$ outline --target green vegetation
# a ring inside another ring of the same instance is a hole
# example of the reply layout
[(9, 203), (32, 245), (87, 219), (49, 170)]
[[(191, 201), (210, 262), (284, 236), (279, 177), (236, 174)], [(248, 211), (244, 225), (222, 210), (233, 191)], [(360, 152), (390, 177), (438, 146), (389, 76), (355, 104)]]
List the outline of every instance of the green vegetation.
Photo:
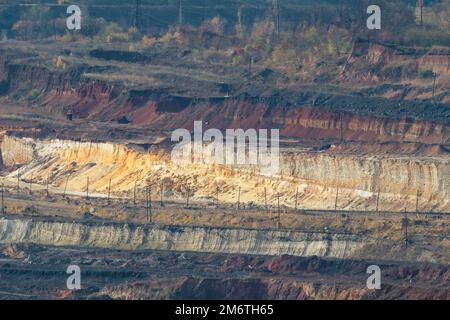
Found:
[[(151, 52), (162, 48), (187, 51), (199, 62), (209, 65), (225, 65), (250, 70), (253, 64), (265, 67), (282, 70), (284, 74), (304, 80), (312, 79), (327, 69), (336, 71), (336, 64), (350, 52), (355, 39), (364, 38), (413, 47), (450, 46), (450, 0), (426, 2), (423, 25), (419, 25), (415, 1), (393, 0), (379, 0), (377, 4), (382, 8), (382, 31), (369, 31), (366, 27), (366, 9), (372, 2), (368, 0), (354, 1), (344, 1), (280, 0), (279, 25), (271, 0), (228, 0), (219, 0), (212, 3), (201, 0), (183, 0), (183, 26), (178, 26), (179, 2), (174, 0), (142, 1), (138, 14), (140, 21), (136, 24), (136, 1), (79, 1), (83, 16), (81, 32), (67, 31), (65, 24), (65, 9), (69, 1), (57, 0), (54, 6), (39, 5), (22, 7), (13, 15), (8, 5), (0, 9), (0, 22), (10, 26), (7, 37), (22, 40), (51, 39), (63, 42), (82, 42), (100, 44), (125, 44), (129, 51)], [(3, 2), (13, 4), (12, 0)]]

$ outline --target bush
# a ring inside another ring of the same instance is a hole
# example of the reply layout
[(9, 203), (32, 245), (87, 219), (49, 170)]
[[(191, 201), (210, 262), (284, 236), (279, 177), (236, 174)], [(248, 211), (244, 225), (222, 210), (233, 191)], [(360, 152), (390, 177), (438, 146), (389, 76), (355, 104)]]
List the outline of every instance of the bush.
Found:
[(425, 79), (429, 79), (434, 77), (435, 75), (435, 73), (431, 70), (425, 70), (423, 71), (419, 71), (419, 77)]

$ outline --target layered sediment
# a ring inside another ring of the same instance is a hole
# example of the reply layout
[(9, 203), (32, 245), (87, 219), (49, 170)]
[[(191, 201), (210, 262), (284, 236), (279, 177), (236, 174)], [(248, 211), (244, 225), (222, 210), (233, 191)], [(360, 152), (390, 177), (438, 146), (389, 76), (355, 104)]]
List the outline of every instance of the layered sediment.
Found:
[(27, 219), (0, 219), (0, 243), (6, 244), (25, 243), (56, 246), (68, 246), (102, 248), (130, 250), (143, 250), (148, 249), (163, 250), (209, 252), (236, 253), (271, 255), (287, 254), (297, 256), (317, 256), (341, 258), (351, 257), (356, 251), (364, 246), (363, 242), (358, 240), (355, 235), (311, 234), (294, 231), (283, 231), (261, 230), (216, 228), (181, 226), (167, 226), (155, 225), (150, 227), (144, 226), (120, 225), (108, 224), (100, 225), (64, 222), (55, 222)]
[(185, 164), (173, 163), (170, 158), (170, 149), (159, 148), (146, 151), (139, 151), (118, 143), (100, 143), (59, 140), (35, 140), (5, 136), (1, 145), (1, 153), (4, 167), (10, 167), (18, 163), (18, 159), (22, 159), (20, 168), (8, 175), (15, 181), (19, 173), (21, 179), (43, 184), (48, 180), (53, 187), (63, 189), (67, 182), (67, 191), (84, 192), (89, 177), (91, 192), (107, 193), (110, 180), (112, 193), (125, 194), (132, 191), (136, 182), (138, 188), (143, 188), (150, 182), (154, 183), (164, 181), (166, 191), (165, 198), (184, 199), (183, 188), (192, 188), (194, 198), (215, 198), (217, 186), (221, 187), (220, 201), (233, 203), (237, 200), (237, 189), (241, 186), (241, 201), (263, 204), (265, 190), (271, 202), (280, 193), (282, 205), (293, 207), (297, 191), (299, 207), (311, 209), (334, 209), (336, 193), (339, 192), (338, 209), (357, 210), (375, 210), (377, 194), (380, 193), (379, 209), (396, 211), (415, 210), (417, 202), (419, 211), (429, 212), (434, 211), (449, 212), (450, 159), (445, 155), (431, 157), (391, 155), (359, 155), (336, 152), (333, 148), (322, 152), (285, 150), (281, 154), (279, 174), (271, 177), (261, 175), (257, 166), (238, 167), (209, 164)]

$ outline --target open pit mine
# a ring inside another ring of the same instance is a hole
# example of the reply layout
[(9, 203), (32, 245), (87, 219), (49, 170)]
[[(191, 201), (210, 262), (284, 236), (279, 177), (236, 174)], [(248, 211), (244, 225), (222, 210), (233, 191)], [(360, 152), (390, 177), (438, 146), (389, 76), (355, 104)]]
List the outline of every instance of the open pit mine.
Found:
[[(198, 33), (194, 27), (179, 28), (169, 36), (137, 38), (140, 30), (128, 29), (128, 40), (113, 40), (125, 36), (117, 31), (103, 38), (78, 38), (72, 33), (63, 33), (42, 41), (32, 41), (18, 21), (0, 43), (0, 166), (1, 200), (0, 223), (0, 299), (386, 299), (450, 299), (450, 109), (449, 80), (450, 50), (438, 47), (427, 50), (415, 46), (395, 45), (392, 41), (352, 39), (346, 53), (332, 51), (334, 58), (298, 58), (294, 72), (273, 56), (269, 62), (262, 51), (263, 42), (244, 47), (241, 36), (224, 36), (219, 22), (203, 24)], [(181, 163), (173, 160), (172, 133), (178, 129), (194, 130), (194, 121), (201, 121), (204, 129), (279, 130), (279, 171), (266, 175), (259, 164)], [(80, 267), (82, 285), (74, 289), (67, 285), (69, 265)], [(368, 287), (368, 267), (376, 265), (381, 269), (381, 288)], [(201, 42), (216, 49), (196, 48)], [(148, 26), (147, 32), (158, 32)]]

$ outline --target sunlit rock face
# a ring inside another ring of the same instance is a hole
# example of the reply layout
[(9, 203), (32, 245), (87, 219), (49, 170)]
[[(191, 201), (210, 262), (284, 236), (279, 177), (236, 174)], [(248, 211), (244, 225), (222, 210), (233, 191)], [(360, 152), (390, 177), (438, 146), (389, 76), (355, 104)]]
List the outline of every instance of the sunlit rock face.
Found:
[(0, 243), (28, 243), (59, 246), (75, 246), (132, 250), (154, 249), (161, 250), (237, 253), (271, 255), (287, 254), (298, 256), (318, 256), (342, 258), (351, 257), (357, 250), (362, 248), (365, 244), (358, 240), (356, 236), (323, 234), (310, 234), (294, 231), (276, 231), (241, 229), (228, 229), (224, 228), (157, 226), (103, 225), (103, 226), (78, 223), (34, 221), (29, 219), (19, 220), (0, 219)]
[[(260, 175), (258, 167), (231, 167), (209, 164), (177, 164), (171, 162), (169, 150), (161, 150), (149, 152), (140, 152), (123, 145), (112, 143), (96, 143), (61, 140), (35, 140), (5, 136), (1, 145), (1, 152), (4, 165), (20, 164), (19, 173), (23, 179), (33, 179), (34, 183), (45, 184), (49, 176), (51, 185), (63, 188), (67, 181), (67, 190), (75, 192), (85, 192), (87, 177), (90, 182), (90, 192), (106, 193), (111, 179), (111, 187), (114, 192), (125, 194), (132, 192), (136, 181), (138, 188), (146, 187), (148, 181), (165, 181), (168, 197), (183, 199), (182, 188), (187, 184), (194, 187), (194, 198), (214, 198), (217, 184), (221, 187), (221, 201), (232, 203), (236, 201), (238, 188), (241, 187), (241, 201), (263, 204), (265, 189), (269, 200), (273, 200), (280, 192), (281, 204), (290, 207), (294, 206), (296, 194), (300, 208), (327, 209), (334, 209), (336, 194), (338, 192), (338, 208), (353, 210), (375, 210), (378, 191), (380, 194), (379, 209), (401, 211), (406, 209), (414, 211), (418, 200), (419, 211), (439, 211), (446, 212), (450, 210), (449, 196), (450, 182), (450, 158), (444, 155), (436, 156), (369, 155), (337, 152), (332, 149), (325, 152), (299, 151), (282, 151), (279, 174), (275, 176)], [(10, 179), (16, 179), (17, 170), (9, 174)]]

